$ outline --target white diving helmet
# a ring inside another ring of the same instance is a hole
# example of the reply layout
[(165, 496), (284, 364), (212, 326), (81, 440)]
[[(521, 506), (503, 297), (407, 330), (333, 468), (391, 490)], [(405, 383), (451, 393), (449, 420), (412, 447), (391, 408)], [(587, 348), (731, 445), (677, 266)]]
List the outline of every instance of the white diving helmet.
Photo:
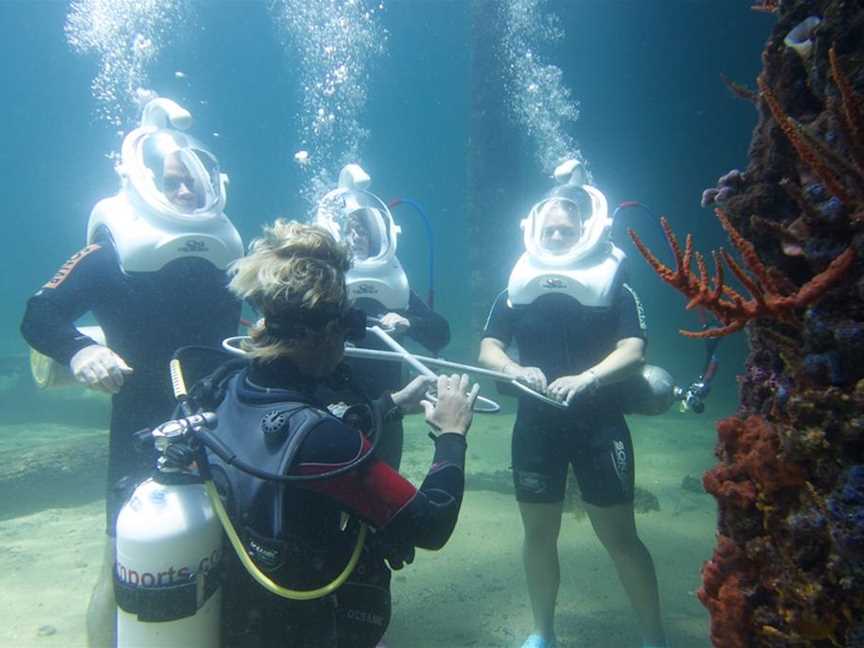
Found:
[(324, 196), (316, 209), (315, 222), (331, 233), (337, 241), (348, 244), (352, 253), (352, 266), (346, 275), (346, 283), (350, 300), (370, 299), (379, 303), (387, 310), (408, 309), (410, 291), (406, 275), (396, 255), (397, 237), (401, 230), (395, 223), (388, 207), (382, 200), (366, 189), (372, 181), (369, 176), (358, 164), (347, 164), (340, 173), (338, 187)]
[(237, 231), (223, 212), (226, 200), (227, 176), (220, 171), (217, 159), (205, 146), (184, 132), (191, 124), (191, 114), (170, 99), (156, 97), (144, 107), (140, 125), (125, 137), (121, 151), (121, 162), (115, 167), (121, 179), (121, 188), (117, 195), (99, 202), (92, 211), (87, 230), (88, 245), (109, 236), (117, 248), (122, 268), (128, 272), (155, 272), (176, 258), (203, 257), (221, 270), (243, 255), (243, 244)]
[(626, 254), (611, 242), (612, 219), (609, 215), (607, 201), (602, 192), (587, 183), (583, 165), (578, 160), (568, 160), (557, 167), (554, 175), (559, 184), (545, 199), (534, 205), (529, 214), (521, 223), (526, 251), (513, 268), (508, 283), (508, 297), (511, 305), (527, 305), (546, 293), (564, 293), (588, 307), (608, 307), (612, 302), (616, 278)]

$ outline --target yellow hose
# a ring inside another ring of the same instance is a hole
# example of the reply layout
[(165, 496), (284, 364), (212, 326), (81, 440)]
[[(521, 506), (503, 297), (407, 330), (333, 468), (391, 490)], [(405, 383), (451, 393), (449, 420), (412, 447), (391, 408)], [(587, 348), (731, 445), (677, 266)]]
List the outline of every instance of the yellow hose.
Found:
[[(358, 534), (357, 541), (348, 562), (339, 575), (331, 582), (319, 588), (310, 590), (294, 590), (282, 587), (265, 575), (250, 558), (230, 519), (212, 480), (205, 480), (204, 485), (212, 505), (239, 559), (248, 572), (259, 584), (272, 593), (284, 598), (295, 600), (311, 600), (327, 596), (343, 585), (355, 568), (362, 552), (368, 527), (362, 523)], [(187, 391), (181, 365), (178, 359), (171, 359), (169, 367), (175, 397), (179, 400), (186, 397)]]
[(174, 358), (169, 363), (169, 371), (171, 379), (173, 392), (175, 397), (178, 401), (186, 397), (188, 393), (186, 387), (181, 365), (179, 359)]
[(320, 598), (328, 595), (341, 587), (353, 571), (361, 555), (367, 532), (367, 526), (362, 524), (358, 533), (358, 538), (351, 556), (344, 569), (332, 582), (319, 588), (311, 590), (294, 590), (282, 587), (273, 581), (258, 568), (247, 553), (223, 505), (217, 490), (212, 481), (208, 480), (204, 484), (212, 504), (233, 547), (238, 557), (250, 575), (267, 590), (281, 597), (294, 600), (310, 600)]

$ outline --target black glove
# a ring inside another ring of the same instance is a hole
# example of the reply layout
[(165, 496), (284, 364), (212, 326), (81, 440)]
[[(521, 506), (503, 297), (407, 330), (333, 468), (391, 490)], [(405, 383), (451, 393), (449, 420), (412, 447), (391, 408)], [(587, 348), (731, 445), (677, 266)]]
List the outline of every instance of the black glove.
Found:
[(392, 570), (399, 570), (407, 564), (411, 564), (415, 556), (415, 548), (413, 544), (388, 544), (382, 548), (386, 562)]

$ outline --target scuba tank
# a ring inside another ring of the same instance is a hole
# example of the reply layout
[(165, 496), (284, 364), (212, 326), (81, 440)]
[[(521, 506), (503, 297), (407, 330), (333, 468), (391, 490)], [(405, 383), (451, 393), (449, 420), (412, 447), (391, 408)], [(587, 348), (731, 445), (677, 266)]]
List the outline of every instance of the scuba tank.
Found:
[(153, 430), (140, 433), (150, 435), (163, 455), (153, 476), (139, 485), (119, 514), (116, 530), (115, 596), (117, 604), (117, 644), (119, 648), (136, 646), (195, 647), (218, 647), (220, 642), (220, 567), (222, 552), (222, 529), (200, 475), (189, 471), (182, 446), (173, 445), (174, 440), (188, 433), (188, 428), (210, 428), (216, 421), (210, 413), (165, 423)]
[[(273, 581), (256, 565), (229, 517), (213, 482), (205, 448), (215, 453), (224, 462), (263, 479), (283, 482), (325, 479), (354, 470), (373, 456), (381, 436), (382, 416), (374, 407), (370, 411), (370, 421), (376, 432), (372, 448), (349, 464), (318, 475), (293, 476), (265, 472), (239, 458), (235, 452), (210, 433), (217, 427), (217, 416), (211, 412), (194, 413), (177, 356), (188, 347), (177, 350), (170, 364), (171, 378), (180, 416), (157, 427), (135, 433), (138, 445), (154, 444), (160, 455), (154, 475), (139, 485), (119, 513), (116, 529), (116, 561), (114, 571), (114, 588), (117, 607), (117, 648), (160, 646), (164, 648), (219, 648), (221, 641), (221, 595), (223, 531), (238, 558), (255, 581), (275, 595), (294, 600), (310, 600), (329, 595), (342, 586), (355, 569), (366, 541), (367, 527), (361, 523), (353, 551), (338, 575), (330, 582), (310, 590), (292, 590)], [(232, 370), (230, 362), (215, 373)]]

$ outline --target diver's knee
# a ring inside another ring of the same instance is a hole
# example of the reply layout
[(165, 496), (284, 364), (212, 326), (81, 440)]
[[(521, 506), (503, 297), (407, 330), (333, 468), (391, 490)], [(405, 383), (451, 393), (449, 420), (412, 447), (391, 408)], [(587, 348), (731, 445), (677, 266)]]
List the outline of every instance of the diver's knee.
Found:
[(542, 526), (534, 526), (524, 530), (524, 542), (526, 546), (536, 547), (553, 546), (557, 546), (558, 534), (556, 527)]
[(624, 558), (631, 558), (640, 557), (647, 553), (647, 549), (636, 533), (626, 533), (612, 534), (604, 538), (600, 538), (601, 542), (609, 555), (614, 559), (619, 557)]
[(557, 546), (560, 529), (560, 518), (552, 511), (544, 511), (543, 514), (537, 516), (529, 514), (523, 516), (523, 522), (524, 542), (526, 546), (534, 547)]

